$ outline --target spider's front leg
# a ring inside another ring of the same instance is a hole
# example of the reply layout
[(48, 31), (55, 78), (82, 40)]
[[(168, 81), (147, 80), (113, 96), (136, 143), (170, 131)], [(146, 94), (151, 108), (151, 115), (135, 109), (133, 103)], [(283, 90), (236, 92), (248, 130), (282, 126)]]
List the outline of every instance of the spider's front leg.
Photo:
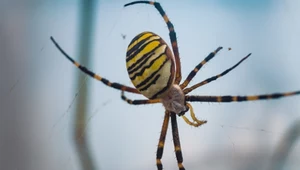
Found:
[(191, 71), (183, 83), (180, 85), (181, 89), (184, 89), (190, 82), (197, 73), (202, 67), (204, 65), (214, 57), (215, 57), (215, 55), (224, 47), (219, 47), (214, 51), (212, 52), (203, 60)]
[(140, 93), (137, 89), (127, 86), (124, 85), (119, 83), (113, 82), (110, 81), (104, 78), (97, 74), (96, 74), (87, 68), (83, 66), (77, 62), (65, 52), (55, 40), (52, 36), (50, 38), (53, 43), (62, 54), (71, 62), (78, 68), (83, 72), (88, 75), (95, 79), (100, 81), (106, 85), (113, 88), (120, 90), (129, 92), (133, 93), (140, 94)]
[(197, 88), (209, 83), (218, 79), (222, 77), (234, 69), (245, 60), (251, 55), (251, 53), (249, 54), (245, 57), (243, 58), (237, 63), (231, 67), (227, 69), (221, 73), (206, 79), (201, 82), (194, 85), (190, 87), (184, 89), (184, 94), (187, 94), (192, 91), (196, 89)]

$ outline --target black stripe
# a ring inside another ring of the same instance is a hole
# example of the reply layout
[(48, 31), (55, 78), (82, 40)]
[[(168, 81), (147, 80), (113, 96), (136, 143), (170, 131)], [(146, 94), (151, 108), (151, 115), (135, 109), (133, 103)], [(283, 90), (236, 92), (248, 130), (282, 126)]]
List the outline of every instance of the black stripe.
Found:
[(140, 89), (139, 90), (139, 91), (143, 91), (148, 89), (151, 85), (156, 84), (157, 79), (158, 80), (161, 75), (159, 73), (155, 78), (144, 87)]
[(172, 43), (177, 41), (176, 38), (176, 34), (174, 30), (172, 31), (170, 31), (169, 35)]
[[(245, 96), (237, 96), (237, 100), (240, 101), (246, 101), (247, 99), (247, 97)], [(229, 102), (233, 101), (233, 97), (231, 96), (228, 96), (228, 99), (227, 101)], [(222, 99), (223, 101), (223, 96)], [(229, 98), (230, 97), (230, 100)]]
[[(150, 51), (150, 52), (144, 55), (137, 61), (129, 67), (127, 69), (128, 73), (131, 74), (136, 71), (147, 62), (150, 58), (150, 56), (154, 55), (155, 53), (154, 51)], [(140, 65), (137, 65), (138, 64)]]
[(178, 163), (182, 163), (183, 161), (182, 153), (181, 151), (180, 141), (178, 129), (178, 126), (176, 118), (177, 115), (175, 113), (171, 113), (171, 117), (172, 133), (174, 146), (175, 148), (178, 147), (180, 148), (180, 150), (176, 151), (175, 152), (177, 160)]
[(164, 88), (152, 96), (150, 99), (156, 99), (158, 95), (162, 94), (163, 93), (168, 89), (170, 88), (169, 82)]
[(140, 53), (148, 44), (149, 46), (149, 43), (151, 43), (155, 41), (159, 41), (157, 39), (153, 39), (155, 40), (152, 40), (142, 46), (138, 47), (138, 49), (137, 49), (131, 53), (132, 54), (127, 53), (126, 62), (130, 61), (130, 60)]
[(173, 32), (174, 32), (175, 35), (175, 32), (170, 30), (172, 28), (174, 31), (174, 28), (173, 24), (169, 21), (168, 20), (167, 25), (170, 31), (170, 35), (172, 31)]
[[(131, 42), (135, 41), (145, 34), (150, 32), (143, 32), (145, 33), (141, 33), (133, 38)], [(130, 42), (130, 44), (131, 44), (131, 43)]]
[(161, 159), (162, 157), (163, 151), (163, 147), (158, 147), (157, 151), (156, 156), (157, 159)]
[(123, 6), (125, 7), (131, 5), (138, 4), (139, 3), (143, 3), (150, 4), (150, 1), (133, 1), (135, 2), (128, 3)]
[[(135, 49), (139, 47), (139, 46), (150, 38), (154, 36), (155, 35), (150, 35), (150, 36), (144, 39), (143, 39), (140, 41), (135, 45), (128, 51), (127, 50), (127, 55), (128, 57), (130, 53), (131, 54), (134, 50), (137, 50)], [(149, 32), (140, 34), (142, 36), (137, 36), (138, 38), (135, 37), (130, 43), (128, 46), (128, 47), (132, 45), (136, 41), (144, 35), (148, 33)]]
[(96, 75), (85, 67), (80, 65), (79, 64), (78, 68), (85, 73), (91, 76), (92, 77), (94, 77)]
[[(139, 76), (143, 75), (144, 71), (149, 68), (153, 65), (155, 61), (162, 57), (162, 55), (166, 54), (164, 53), (161, 54), (156, 58), (152, 60), (149, 64), (149, 65), (143, 67), (140, 72), (135, 73), (132, 78), (130, 75), (130, 79), (133, 80), (138, 76)], [(138, 66), (135, 70), (139, 69), (139, 68)], [(148, 58), (150, 58), (149, 56)]]
[(155, 2), (154, 1), (154, 5), (157, 10), (158, 10), (161, 15), (162, 16), (166, 15), (160, 4), (161, 3)]
[[(160, 3), (156, 2), (155, 1), (154, 5), (157, 10), (158, 10), (162, 17), (166, 16), (167, 17), (166, 13), (165, 12), (161, 6)], [(169, 21), (166, 22), (166, 23), (169, 29), (172, 28), (174, 28), (173, 24)]]
[(275, 98), (273, 99), (278, 98), (279, 98), (285, 95), (278, 93), (279, 94), (274, 93), (276, 94), (267, 95), (263, 95), (259, 96), (259, 100), (260, 99)]
[[(166, 86), (158, 92), (151, 97), (150, 99), (154, 99), (158, 97), (157, 96), (163, 93), (170, 88), (171, 82), (172, 84), (173, 79), (172, 78), (171, 80), (169, 76), (169, 80)], [(170, 75), (172, 74), (171, 72)]]
[(157, 169), (159, 170), (163, 170), (163, 168), (162, 164), (157, 164)]
[[(182, 153), (180, 149), (178, 152), (177, 150), (175, 154), (176, 154), (177, 161), (178, 163), (182, 163), (183, 161)], [(179, 145), (180, 145), (180, 144), (179, 143)]]
[(141, 45), (149, 39), (154, 36), (156, 35), (151, 35), (151, 36), (145, 39), (144, 39), (136, 44), (135, 46), (130, 49), (132, 50), (127, 51), (127, 53), (126, 62), (127, 62), (137, 55), (140, 51), (141, 51), (150, 43), (156, 41), (157, 41), (161, 38), (157, 39), (155, 39), (150, 41), (142, 46)]
[(135, 87), (137, 88), (142, 87), (144, 85), (155, 76), (166, 63), (168, 60), (165, 60), (161, 66), (160, 66), (158, 70), (154, 72), (147, 78), (139, 84)]
[[(141, 57), (142, 58), (138, 60), (133, 64), (129, 67), (127, 69), (129, 74), (130, 74), (135, 71), (140, 67), (146, 63), (149, 59), (150, 57), (148, 56), (153, 55), (154, 55), (156, 50), (162, 46), (163, 45), (165, 44), (160, 44), (160, 45), (156, 47), (151, 51), (148, 53), (147, 53)], [(138, 64), (140, 65), (137, 66), (137, 63)], [(134, 68), (136, 65), (137, 67), (135, 68)], [(141, 62), (143, 63), (140, 63)]]

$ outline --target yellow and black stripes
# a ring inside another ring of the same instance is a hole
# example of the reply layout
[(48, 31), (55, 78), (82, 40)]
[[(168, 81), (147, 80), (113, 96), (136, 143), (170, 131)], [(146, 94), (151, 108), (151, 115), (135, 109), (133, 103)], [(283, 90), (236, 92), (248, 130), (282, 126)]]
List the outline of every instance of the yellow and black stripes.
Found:
[(100, 81), (106, 85), (114, 88), (120, 90), (134, 93), (139, 94), (141, 93), (136, 89), (131, 87), (130, 87), (117, 83), (111, 82), (108, 80), (94, 73), (85, 67), (81, 65), (69, 56), (58, 44), (54, 39), (53, 37), (50, 37), (51, 40), (54, 44), (65, 57), (70, 61), (83, 72), (96, 79)]
[(236, 64), (230, 68), (226, 70), (220, 74), (216, 75), (212, 77), (208, 78), (205, 80), (192, 86), (188, 88), (186, 88), (183, 90), (185, 95), (186, 94), (187, 94), (192, 91), (199, 87), (209, 83), (225, 75), (235, 68), (245, 60), (251, 55), (251, 53), (249, 54), (245, 57), (242, 59)]
[(125, 101), (129, 104), (135, 105), (150, 104), (161, 103), (160, 99), (146, 100), (133, 100), (129, 99), (124, 95), (124, 91), (122, 91), (121, 94), (121, 99)]
[(165, 12), (161, 6), (160, 3), (151, 1), (135, 1), (124, 5), (124, 7), (125, 7), (136, 4), (142, 3), (147, 4), (154, 5), (154, 7), (158, 10), (160, 14), (163, 18), (169, 30), (169, 34), (172, 47), (174, 56), (175, 57), (176, 71), (175, 83), (178, 84), (181, 80), (181, 69), (179, 52), (177, 40), (176, 36), (176, 32), (175, 32), (173, 24), (171, 22), (167, 16)]
[(163, 164), (162, 166), (161, 160), (163, 153), (165, 141), (168, 128), (169, 120), (170, 116), (170, 112), (166, 111), (165, 110), (165, 114), (163, 123), (160, 136), (158, 145), (157, 149), (156, 158), (156, 162), (157, 168), (158, 170), (162, 170), (163, 168)]
[(214, 57), (223, 47), (218, 47), (215, 51), (211, 52), (205, 59), (201, 61), (202, 62), (198, 64), (189, 74), (185, 80), (180, 86), (183, 90), (186, 87), (196, 74), (202, 67), (204, 65)]
[(185, 97), (186, 101), (197, 102), (239, 102), (246, 101), (263, 100), (276, 99), (278, 98), (285, 97), (289, 96), (298, 95), (300, 94), (300, 91), (296, 91), (292, 92), (282, 93), (266, 94), (262, 95), (244, 96), (188, 96), (188, 95)]
[[(162, 53), (158, 53), (158, 54), (153, 52), (152, 54), (148, 54), (144, 55), (142, 59), (145, 60), (139, 64), (135, 69), (128, 69), (128, 74), (130, 75), (130, 79), (133, 80), (135, 80), (137, 76), (142, 76), (146, 69), (150, 69), (156, 64), (157, 66), (157, 63), (161, 63), (161, 66), (160, 64), (159, 69), (161, 69), (165, 63), (166, 61), (167, 63), (168, 58), (166, 57), (164, 52), (166, 48), (165, 44), (164, 46), (161, 46), (162, 48), (158, 50), (162, 51)], [(156, 48), (153, 50), (157, 49), (159, 48)]]
[(177, 116), (176, 114), (171, 112), (171, 120), (172, 132), (173, 140), (175, 151), (175, 153), (179, 169), (180, 170), (185, 170), (184, 166), (183, 165), (183, 159), (180, 143), (178, 128), (177, 120), (176, 116)]
[(133, 65), (141, 59), (142, 59), (144, 55), (148, 55), (150, 54), (157, 48), (161, 45), (160, 40), (161, 38), (158, 36), (150, 32), (144, 32), (140, 34), (135, 37), (139, 37), (138, 39), (134, 38), (129, 45), (127, 51), (126, 58), (126, 62), (128, 62), (129, 69), (130, 67), (134, 67)]
[(173, 84), (174, 80), (174, 75), (175, 65), (174, 59), (169, 48), (165, 42), (157, 35), (151, 32), (143, 32), (135, 37), (128, 46), (126, 60), (127, 70), (130, 78), (135, 87), (146, 97), (150, 99), (154, 99), (157, 98), (165, 92)]

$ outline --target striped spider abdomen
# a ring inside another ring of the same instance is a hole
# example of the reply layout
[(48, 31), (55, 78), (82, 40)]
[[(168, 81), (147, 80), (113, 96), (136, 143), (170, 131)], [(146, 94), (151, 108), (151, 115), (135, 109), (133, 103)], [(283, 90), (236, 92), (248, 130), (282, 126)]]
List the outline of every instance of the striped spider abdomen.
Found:
[(175, 72), (175, 60), (173, 55), (170, 49), (164, 40), (159, 36), (154, 33), (150, 32), (143, 32), (133, 38), (133, 39), (128, 46), (127, 52), (126, 59), (127, 70), (130, 78), (134, 86), (146, 97), (150, 99), (154, 99), (163, 97), (168, 91), (174, 82)]

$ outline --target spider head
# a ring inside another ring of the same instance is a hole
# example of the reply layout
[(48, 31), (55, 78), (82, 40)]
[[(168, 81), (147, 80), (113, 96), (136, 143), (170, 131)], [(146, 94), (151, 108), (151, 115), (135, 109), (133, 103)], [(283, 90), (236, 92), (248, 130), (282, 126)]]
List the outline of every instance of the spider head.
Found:
[(163, 106), (164, 104), (165, 109), (171, 112), (173, 112), (180, 116), (184, 115), (184, 113), (188, 111), (188, 108), (185, 103), (185, 97), (183, 92), (179, 85), (175, 84), (173, 84), (167, 92), (161, 99), (162, 101)]

